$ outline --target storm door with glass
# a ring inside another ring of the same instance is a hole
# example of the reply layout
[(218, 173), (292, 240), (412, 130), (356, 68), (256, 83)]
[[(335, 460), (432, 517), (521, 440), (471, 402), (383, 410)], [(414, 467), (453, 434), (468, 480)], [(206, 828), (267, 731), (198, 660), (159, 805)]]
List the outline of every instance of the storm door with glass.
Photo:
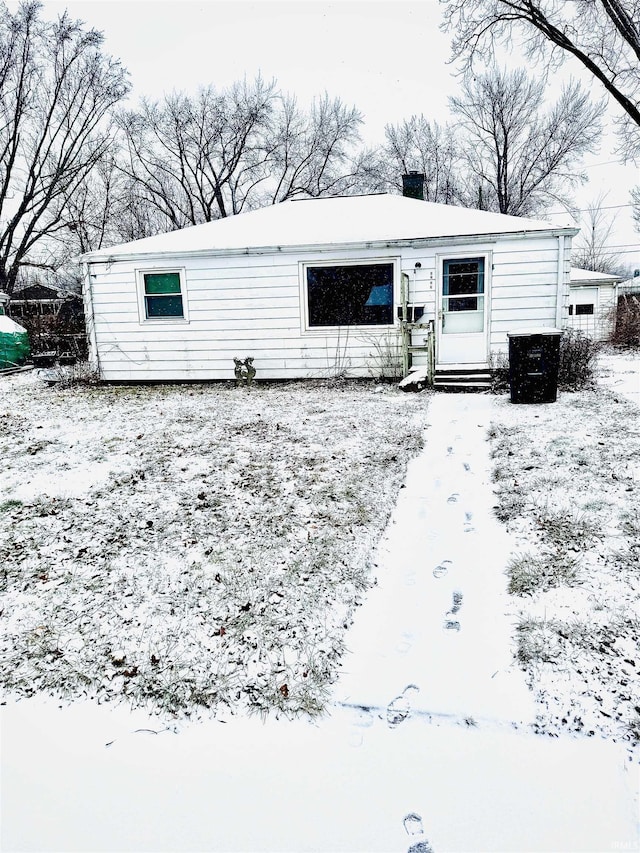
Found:
[(486, 358), (486, 312), (485, 257), (446, 259), (442, 262), (439, 320), (438, 329), (439, 333), (437, 361), (441, 363), (475, 363), (484, 362)]

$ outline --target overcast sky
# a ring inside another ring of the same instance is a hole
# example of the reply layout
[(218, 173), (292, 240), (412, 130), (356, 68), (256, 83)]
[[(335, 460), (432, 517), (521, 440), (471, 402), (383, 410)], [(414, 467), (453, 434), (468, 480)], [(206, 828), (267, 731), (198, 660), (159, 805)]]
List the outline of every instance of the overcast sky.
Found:
[[(222, 88), (245, 75), (250, 79), (260, 72), (267, 81), (274, 77), (282, 90), (295, 94), (302, 106), (324, 92), (360, 109), (365, 119), (364, 137), (370, 145), (383, 141), (384, 126), (420, 113), (440, 121), (447, 121), (447, 97), (456, 92), (455, 66), (449, 65), (449, 37), (439, 31), (441, 12), (438, 0), (417, 2), (357, 0), (353, 2), (275, 2), (271, 0), (237, 0), (230, 2), (186, 0), (73, 0), (67, 3), (45, 0), (45, 16), (52, 17), (67, 8), (73, 16), (104, 32), (106, 51), (119, 58), (131, 74), (133, 104), (142, 96), (157, 97), (173, 89), (195, 91), (199, 85), (211, 83)], [(583, 207), (602, 190), (608, 190), (607, 206), (629, 205), (628, 189), (640, 180), (640, 168), (611, 164), (613, 137), (609, 137), (600, 153), (590, 158), (590, 184), (576, 196)], [(626, 247), (625, 259), (640, 267), (640, 236), (632, 228), (629, 206), (619, 208), (615, 242)], [(569, 66), (564, 73), (580, 72), (580, 68)], [(518, 57), (505, 56), (512, 64)]]

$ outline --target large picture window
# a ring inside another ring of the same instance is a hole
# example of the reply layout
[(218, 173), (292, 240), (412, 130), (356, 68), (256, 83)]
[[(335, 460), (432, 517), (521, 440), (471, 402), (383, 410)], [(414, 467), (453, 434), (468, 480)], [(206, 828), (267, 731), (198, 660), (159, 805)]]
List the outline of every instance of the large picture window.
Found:
[(141, 282), (144, 311), (144, 319), (150, 320), (157, 319), (184, 319), (185, 315), (180, 271), (163, 271), (161, 272), (141, 272)]
[(376, 263), (322, 266), (310, 266), (306, 268), (308, 323), (310, 328), (318, 327), (368, 325), (390, 325), (394, 323), (393, 302), (394, 263)]

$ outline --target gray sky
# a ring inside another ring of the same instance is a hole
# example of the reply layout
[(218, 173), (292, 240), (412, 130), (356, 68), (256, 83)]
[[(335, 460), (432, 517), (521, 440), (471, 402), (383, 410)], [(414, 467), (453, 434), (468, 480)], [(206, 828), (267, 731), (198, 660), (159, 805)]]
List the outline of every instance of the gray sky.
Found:
[[(142, 96), (157, 97), (175, 88), (193, 91), (203, 83), (223, 87), (245, 76), (252, 78), (259, 72), (266, 79), (276, 78), (281, 89), (295, 94), (303, 106), (324, 92), (358, 108), (365, 115), (364, 137), (369, 144), (382, 142), (385, 124), (398, 122), (418, 112), (438, 121), (447, 121), (447, 97), (456, 92), (455, 68), (449, 64), (449, 37), (438, 30), (441, 16), (438, 0), (411, 2), (400, 0), (324, 2), (257, 0), (236, 0), (232, 2), (185, 0), (72, 0), (68, 3), (45, 0), (45, 15), (52, 17), (66, 7), (71, 14), (105, 33), (105, 49), (121, 60), (131, 73), (133, 104)], [(599, 153), (589, 158), (590, 183), (575, 195), (582, 208), (604, 190), (609, 192), (605, 205), (628, 205), (629, 188), (640, 181), (640, 168), (612, 163), (615, 140), (610, 134)], [(619, 207), (614, 242), (628, 248), (623, 258), (640, 267), (640, 236), (633, 229), (629, 207)], [(576, 66), (566, 65), (563, 74), (576, 73), (590, 86), (591, 80)], [(506, 54), (502, 60), (517, 63), (519, 57)], [(594, 85), (594, 96), (602, 94)]]

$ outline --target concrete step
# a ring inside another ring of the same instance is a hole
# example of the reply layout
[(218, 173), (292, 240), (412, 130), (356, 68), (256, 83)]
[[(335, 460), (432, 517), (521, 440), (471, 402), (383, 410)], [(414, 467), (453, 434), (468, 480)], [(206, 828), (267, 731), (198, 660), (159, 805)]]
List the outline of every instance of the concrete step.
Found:
[(459, 391), (478, 391), (491, 389), (491, 373), (485, 368), (472, 368), (463, 370), (459, 369), (437, 369), (434, 376), (434, 387), (436, 390)]

